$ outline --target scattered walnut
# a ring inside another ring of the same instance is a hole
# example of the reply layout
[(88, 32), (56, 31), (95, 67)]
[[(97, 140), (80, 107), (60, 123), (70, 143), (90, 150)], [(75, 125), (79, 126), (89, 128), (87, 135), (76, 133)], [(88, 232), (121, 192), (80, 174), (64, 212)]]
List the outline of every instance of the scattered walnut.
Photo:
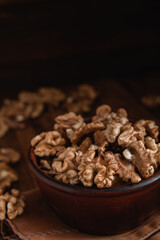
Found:
[(122, 179), (126, 182), (131, 181), (131, 183), (137, 183), (141, 181), (141, 177), (136, 173), (134, 165), (130, 162), (122, 158), (120, 154), (115, 154), (115, 157), (117, 161), (118, 165), (117, 173), (121, 179)]
[(66, 143), (64, 138), (62, 138), (60, 133), (56, 131), (52, 131), (48, 132), (44, 132), (32, 139), (31, 144), (34, 148), (34, 151), (35, 155), (40, 156), (38, 157), (53, 156), (56, 154), (57, 150), (58, 150), (62, 149), (59, 147), (63, 147), (65, 144)]
[(69, 112), (71, 111), (78, 114), (78, 113), (85, 112), (89, 112), (91, 109), (91, 100), (85, 99), (82, 100), (77, 102), (68, 103), (68, 98), (64, 106), (67, 110)]
[(71, 92), (68, 98), (67, 98), (65, 103), (64, 106), (68, 111), (72, 111), (76, 113), (87, 112), (89, 112), (91, 109), (91, 105), (97, 96), (97, 94), (93, 87), (87, 84), (83, 84), (85, 85), (80, 85), (77, 90)]
[(94, 123), (93, 122), (86, 124), (87, 123), (83, 123), (81, 127), (78, 128), (78, 129), (74, 131), (70, 138), (71, 142), (73, 143), (77, 143), (80, 139), (83, 136), (96, 131), (100, 130), (104, 130), (105, 127), (103, 123), (99, 122), (100, 123)]
[(41, 102), (48, 104), (53, 104), (51, 105), (57, 106), (61, 103), (60, 102), (64, 101), (65, 97), (65, 94), (60, 90), (56, 88), (51, 88), (52, 87), (48, 88), (40, 88), (38, 92), (40, 96), (41, 100)]
[(137, 124), (142, 125), (146, 130), (148, 135), (155, 139), (157, 143), (159, 134), (159, 129), (158, 125), (156, 125), (155, 121), (150, 120), (146, 120), (142, 119), (140, 120), (135, 124)]
[(55, 158), (52, 164), (53, 175), (54, 173), (55, 175), (55, 179), (62, 182), (66, 183), (70, 183), (72, 185), (76, 184), (79, 182), (78, 175), (76, 159), (76, 152), (74, 148), (71, 148), (69, 147), (57, 153), (57, 158)]
[(104, 157), (99, 155), (96, 164), (96, 169), (97, 173), (95, 177), (94, 182), (97, 186), (98, 188), (102, 188), (107, 187), (107, 188), (112, 186), (115, 179), (116, 172), (118, 168), (118, 164), (113, 153), (108, 151), (109, 152), (105, 152)]
[(79, 147), (79, 149), (82, 153), (86, 153), (90, 146), (91, 146), (92, 142), (90, 138), (88, 137), (86, 138), (85, 138)]
[(142, 100), (142, 103), (148, 107), (152, 108), (156, 107), (160, 105), (160, 95), (150, 95), (142, 97), (141, 102)]
[(96, 162), (95, 155), (95, 151), (93, 150), (88, 150), (86, 153), (81, 156), (81, 161), (78, 167), (79, 173), (78, 172), (79, 178), (79, 179), (85, 187), (91, 187), (93, 185), (94, 181), (95, 166)]
[(4, 220), (6, 217), (6, 216), (11, 220), (15, 219), (17, 216), (22, 214), (24, 210), (25, 205), (23, 197), (22, 197), (17, 189), (12, 189), (10, 195), (8, 192), (2, 195), (0, 195), (0, 220)]
[(18, 177), (15, 171), (6, 164), (7, 163), (1, 162), (0, 165), (0, 189), (2, 189), (2, 190), (8, 187), (10, 187), (13, 182), (18, 181)]
[(95, 90), (91, 85), (87, 84), (82, 84), (84, 85), (79, 85), (78, 90), (78, 96), (81, 98), (85, 98), (93, 100), (97, 97), (97, 94)]
[(39, 103), (41, 102), (41, 98), (39, 94), (34, 92), (23, 91), (19, 93), (18, 97), (20, 102), (27, 103), (31, 103), (29, 104), (35, 103)]
[(15, 163), (19, 161), (20, 159), (20, 153), (13, 149), (9, 148), (0, 148), (0, 162), (13, 163)]
[(2, 137), (8, 132), (9, 128), (9, 127), (6, 123), (3, 115), (0, 111), (0, 137)]
[(13, 128), (24, 128), (25, 126), (23, 122), (28, 118), (29, 118), (30, 112), (30, 110), (28, 113), (28, 110), (24, 103), (14, 100), (5, 99), (4, 102), (3, 106), (1, 110), (1, 112), (3, 116), (5, 122), (8, 127)]

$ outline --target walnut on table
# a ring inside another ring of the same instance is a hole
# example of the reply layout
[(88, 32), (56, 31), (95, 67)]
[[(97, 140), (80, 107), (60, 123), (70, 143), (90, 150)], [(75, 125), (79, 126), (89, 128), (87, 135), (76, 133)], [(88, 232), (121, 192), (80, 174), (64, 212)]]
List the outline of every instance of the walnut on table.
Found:
[(39, 95), (41, 99), (41, 103), (42, 102), (46, 104), (50, 104), (53, 105), (57, 107), (61, 102), (65, 100), (65, 94), (60, 90), (59, 89), (50, 87), (51, 88), (43, 87), (38, 90)]
[(26, 107), (28, 114), (30, 118), (36, 118), (40, 116), (44, 109), (44, 104), (42, 103), (40, 95), (37, 93), (32, 92), (22, 91), (18, 96), (20, 102), (21, 102), (26, 105)]
[(15, 219), (18, 215), (21, 215), (24, 211), (25, 204), (24, 199), (20, 194), (19, 190), (15, 189), (13, 189), (12, 188), (11, 193), (0, 194), (0, 220), (4, 220), (7, 217), (11, 220)]
[(160, 105), (160, 95), (148, 95), (141, 98), (142, 103), (148, 107), (153, 108), (154, 108)]
[(15, 163), (19, 161), (20, 159), (20, 153), (15, 150), (11, 148), (0, 148), (0, 162), (11, 163)]
[(27, 118), (28, 119), (30, 113), (29, 113), (27, 108), (26, 107), (23, 103), (16, 100), (13, 100), (5, 99), (3, 105), (1, 109), (1, 113), (6, 124), (10, 128), (24, 128), (25, 126), (24, 122)]
[(54, 175), (54, 178), (58, 181), (60, 181), (64, 183), (68, 183), (72, 185), (74, 185), (78, 183), (79, 181), (77, 167), (76, 156), (76, 152), (75, 148), (71, 148), (69, 147), (57, 153), (57, 158), (54, 159), (52, 165), (52, 171)]
[(5, 121), (5, 120), (3, 115), (0, 110), (0, 137), (2, 137), (8, 132), (9, 128), (9, 127)]
[(64, 106), (68, 111), (72, 111), (76, 113), (89, 112), (91, 110), (91, 106), (93, 102), (97, 96), (97, 94), (94, 88), (91, 86), (87, 84), (83, 84), (83, 85), (78, 86), (78, 89), (74, 91), (71, 92), (68, 98), (67, 98), (65, 103)]
[(38, 135), (32, 139), (31, 144), (32, 147), (34, 147), (34, 151), (35, 155), (41, 157), (49, 156), (53, 156), (57, 153), (56, 152), (64, 148), (64, 146), (66, 142), (64, 138), (62, 138), (60, 133), (56, 131), (52, 131), (48, 132), (44, 132), (39, 135)]
[(8, 166), (5, 162), (1, 162), (0, 165), (0, 189), (4, 190), (5, 189), (11, 186), (13, 182), (19, 181), (18, 180), (18, 176), (14, 170)]
[(26, 91), (23, 91), (19, 93), (18, 98), (20, 102), (27, 103), (40, 103), (41, 101), (41, 97), (39, 93)]

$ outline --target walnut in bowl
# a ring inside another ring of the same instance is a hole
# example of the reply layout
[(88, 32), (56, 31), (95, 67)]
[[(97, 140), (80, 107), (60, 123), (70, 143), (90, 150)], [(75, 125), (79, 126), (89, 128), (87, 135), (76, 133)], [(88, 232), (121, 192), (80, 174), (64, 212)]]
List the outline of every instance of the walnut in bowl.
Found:
[(159, 203), (160, 176), (159, 172), (160, 152), (160, 145), (158, 142), (159, 132), (158, 127), (154, 121), (146, 120), (140, 120), (134, 124), (130, 122), (124, 109), (119, 109), (116, 113), (111, 112), (111, 108), (107, 105), (102, 105), (96, 110), (96, 114), (89, 123), (86, 123), (82, 117), (71, 112), (57, 117), (52, 131), (46, 132), (39, 135), (32, 139), (29, 160), (30, 165), (38, 180), (41, 190), (48, 201), (54, 208), (58, 215), (71, 225), (80, 230), (85, 232), (99, 234), (116, 234), (133, 228), (145, 221), (156, 209)]

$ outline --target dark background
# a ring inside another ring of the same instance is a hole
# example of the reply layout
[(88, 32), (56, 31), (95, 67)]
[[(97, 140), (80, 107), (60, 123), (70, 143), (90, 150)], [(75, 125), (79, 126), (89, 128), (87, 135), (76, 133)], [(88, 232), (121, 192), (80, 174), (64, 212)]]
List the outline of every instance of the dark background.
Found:
[(35, 88), (41, 85), (60, 85), (75, 82), (92, 82), (104, 78), (113, 78), (119, 81), (126, 81), (128, 85), (130, 80), (145, 82), (149, 78), (159, 78), (160, 38), (160, 20), (159, 22), (160, 1), (156, 0), (122, 3), (121, 1), (56, 1), (59, 3), (52, 3), (55, 1), (30, 1), (0, 0), (0, 80), (3, 85), (3, 89), (14, 88)]

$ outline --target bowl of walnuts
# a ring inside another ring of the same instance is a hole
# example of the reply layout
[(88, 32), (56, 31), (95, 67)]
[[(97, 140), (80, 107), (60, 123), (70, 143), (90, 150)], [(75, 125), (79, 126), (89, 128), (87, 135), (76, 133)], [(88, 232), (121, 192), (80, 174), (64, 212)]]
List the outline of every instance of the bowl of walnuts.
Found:
[(160, 155), (159, 128), (154, 121), (142, 119), (134, 123), (129, 120), (125, 109), (121, 108), (116, 112), (112, 112), (110, 106), (106, 105), (101, 105), (96, 110), (96, 114), (87, 123), (82, 116), (71, 112), (56, 117), (53, 130), (47, 132), (43, 132), (31, 140), (31, 145), (29, 153), (29, 163), (31, 168), (37, 179), (40, 188), (44, 197), (60, 218), (71, 226), (83, 232), (102, 235), (107, 234), (115, 234), (124, 232), (134, 228), (145, 222), (156, 210), (159, 205), (160, 185)]

